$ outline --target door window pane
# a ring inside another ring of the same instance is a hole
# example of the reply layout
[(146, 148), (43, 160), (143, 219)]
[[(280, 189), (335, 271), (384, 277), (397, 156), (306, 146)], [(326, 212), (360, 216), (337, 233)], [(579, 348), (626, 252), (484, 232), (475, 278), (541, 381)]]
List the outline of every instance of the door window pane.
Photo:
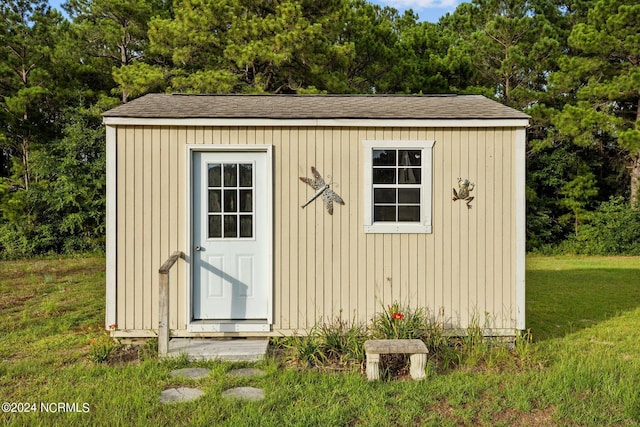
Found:
[(208, 205), (208, 212), (221, 212), (221, 190), (209, 190)]
[(239, 164), (240, 172), (240, 180), (239, 187), (252, 187), (253, 183), (252, 177), (252, 173), (253, 165), (251, 164)]
[(224, 164), (224, 187), (237, 187), (237, 164)]
[(248, 189), (250, 190), (241, 190), (239, 191), (240, 195), (240, 212), (252, 212), (253, 210), (252, 194), (253, 190)]
[(237, 237), (237, 215), (224, 215), (224, 237), (231, 238)]
[(249, 215), (240, 215), (240, 237), (247, 238), (253, 237), (253, 216)]
[(228, 213), (229, 212), (236, 212), (237, 210), (237, 191), (235, 190), (224, 190), (224, 211)]
[(222, 237), (222, 220), (221, 222), (222, 217), (219, 215), (212, 215), (207, 219), (209, 219), (208, 224), (208, 238), (218, 238)]
[(221, 164), (208, 164), (208, 187), (221, 187)]

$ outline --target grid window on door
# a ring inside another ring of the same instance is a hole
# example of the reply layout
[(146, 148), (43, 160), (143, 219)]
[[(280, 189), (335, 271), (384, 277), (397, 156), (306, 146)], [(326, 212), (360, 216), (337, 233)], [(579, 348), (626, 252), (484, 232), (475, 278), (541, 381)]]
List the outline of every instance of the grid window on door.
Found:
[(253, 238), (255, 217), (254, 206), (254, 167), (252, 163), (213, 163), (208, 165), (208, 201), (207, 205), (208, 233), (208, 238), (224, 238), (228, 239), (247, 238)]
[(398, 149), (373, 149), (372, 154), (373, 213), (373, 222), (420, 222), (421, 216), (422, 154), (422, 150)]

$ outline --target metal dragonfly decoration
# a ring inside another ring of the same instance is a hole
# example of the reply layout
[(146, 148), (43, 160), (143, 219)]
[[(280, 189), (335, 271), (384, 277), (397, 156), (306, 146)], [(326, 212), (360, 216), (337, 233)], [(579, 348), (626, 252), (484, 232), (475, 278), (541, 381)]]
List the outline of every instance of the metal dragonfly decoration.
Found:
[(311, 186), (317, 192), (301, 207), (304, 208), (321, 195), (323, 196), (324, 204), (329, 214), (333, 215), (333, 203), (335, 202), (344, 206), (345, 203), (340, 196), (331, 189), (329, 184), (326, 183), (318, 171), (312, 165), (311, 170), (314, 178), (300, 177), (298, 178), (303, 182)]

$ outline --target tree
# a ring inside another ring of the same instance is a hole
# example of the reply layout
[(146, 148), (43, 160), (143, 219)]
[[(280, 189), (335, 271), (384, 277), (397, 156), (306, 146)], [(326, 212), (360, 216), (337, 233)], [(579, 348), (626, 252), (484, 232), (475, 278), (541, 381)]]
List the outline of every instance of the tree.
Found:
[[(336, 0), (321, 2), (307, 0), (251, 1), (247, 0), (205, 1), (183, 0), (175, 3), (173, 18), (155, 18), (150, 25), (150, 53), (157, 56), (156, 65), (142, 73), (132, 73), (141, 76), (134, 85), (140, 93), (153, 86), (158, 87), (158, 81), (165, 75), (169, 91), (224, 93), (232, 92), (286, 93), (319, 92), (340, 93), (405, 92), (428, 89), (424, 79), (416, 78), (418, 61), (412, 47), (426, 42), (416, 27), (416, 18), (410, 11), (400, 17), (395, 9), (370, 4), (363, 0)], [(436, 77), (431, 85), (442, 90), (444, 79)]]
[(100, 109), (95, 108), (74, 107), (65, 109), (59, 117), (64, 131), (61, 136), (35, 149), (32, 155), (32, 169), (40, 178), (28, 189), (0, 197), (0, 252), (7, 256), (15, 257), (46, 253), (62, 253), (99, 250), (104, 247), (105, 209), (105, 135), (101, 125)]
[(578, 144), (589, 145), (617, 146), (623, 149), (629, 164), (630, 202), (637, 206), (639, 202), (640, 171), (640, 5), (634, 0), (597, 0), (588, 15), (587, 23), (576, 24), (569, 38), (569, 44), (576, 54), (560, 60), (561, 70), (552, 77), (552, 84), (567, 97), (575, 100), (556, 114), (553, 121), (560, 137), (569, 137)]
[(547, 74), (555, 69), (555, 61), (559, 55), (562, 44), (558, 29), (541, 11), (534, 0), (474, 0), (471, 4), (461, 5), (454, 15), (449, 15), (440, 22), (451, 32), (457, 33), (461, 39), (457, 44), (468, 53), (476, 73), (467, 84), (472, 91), (496, 97), (501, 103), (520, 109), (524, 109), (536, 101), (545, 87)]
[[(168, 16), (168, 5), (162, 0), (68, 0), (63, 6), (73, 20), (73, 29), (79, 43), (81, 51), (88, 56), (104, 59), (109, 69), (113, 68), (114, 78), (126, 81), (126, 77), (118, 74), (120, 69), (133, 64), (144, 59), (148, 43), (148, 23), (153, 16)], [(130, 96), (128, 90), (121, 90), (121, 100), (125, 104)]]
[(44, 0), (26, 1), (1, 1), (0, 6), (0, 17), (4, 24), (0, 30), (0, 120), (5, 135), (0, 139), (3, 151), (13, 158), (11, 168), (15, 177), (19, 177), (22, 182), (13, 181), (12, 185), (28, 190), (32, 181), (30, 161), (32, 145), (37, 142), (43, 142), (50, 138), (54, 129), (51, 125), (54, 108), (51, 101), (54, 96), (55, 86), (51, 78), (51, 52), (64, 21), (56, 11), (52, 11)]

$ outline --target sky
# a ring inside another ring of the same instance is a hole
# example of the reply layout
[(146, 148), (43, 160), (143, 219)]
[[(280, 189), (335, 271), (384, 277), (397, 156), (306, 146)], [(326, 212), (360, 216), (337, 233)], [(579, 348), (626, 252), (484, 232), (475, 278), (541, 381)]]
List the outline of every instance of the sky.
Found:
[(440, 17), (448, 13), (452, 13), (459, 4), (463, 2), (462, 0), (369, 0), (369, 2), (385, 6), (389, 6), (398, 10), (402, 14), (406, 9), (411, 9), (419, 16), (419, 20), (428, 22), (437, 23)]
[[(458, 4), (462, 3), (462, 0), (369, 0), (369, 2), (385, 6), (389, 6), (398, 10), (402, 14), (406, 9), (411, 9), (418, 14), (420, 21), (425, 21), (434, 23), (438, 22), (439, 18), (447, 13), (453, 13)], [(49, 4), (62, 12), (64, 12), (60, 6), (65, 0), (49, 0)]]

